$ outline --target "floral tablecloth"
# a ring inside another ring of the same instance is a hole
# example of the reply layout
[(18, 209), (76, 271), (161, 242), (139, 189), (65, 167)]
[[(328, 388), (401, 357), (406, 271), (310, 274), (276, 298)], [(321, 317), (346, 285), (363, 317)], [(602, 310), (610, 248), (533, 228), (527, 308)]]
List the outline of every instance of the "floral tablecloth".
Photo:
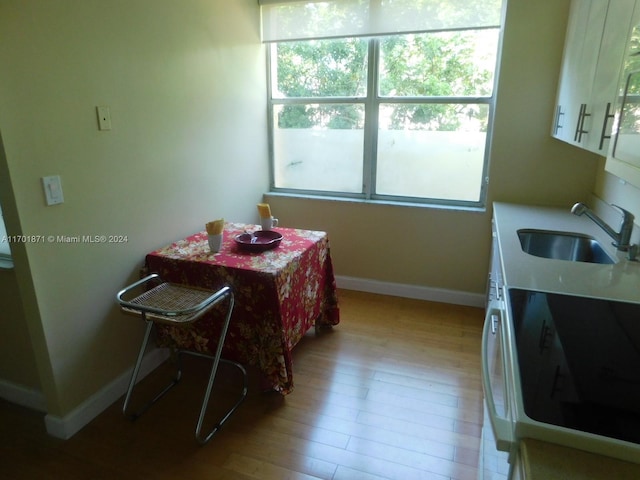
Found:
[[(210, 253), (206, 231), (200, 232), (146, 255), (146, 269), (148, 273), (158, 273), (164, 281), (214, 290), (226, 285), (233, 287), (236, 302), (223, 352), (223, 357), (257, 367), (262, 373), (267, 385), (283, 394), (289, 394), (293, 388), (293, 376), (291, 351), (308, 329), (315, 325), (337, 325), (339, 321), (339, 310), (328, 238), (325, 232), (283, 228), (273, 229), (284, 236), (278, 248), (259, 253), (249, 253), (239, 249), (234, 240), (235, 236), (247, 231), (258, 230), (259, 226), (233, 223), (226, 223), (220, 253)], [(213, 354), (220, 334), (220, 312), (214, 309), (194, 323), (186, 326), (156, 325), (159, 346), (174, 347)]]

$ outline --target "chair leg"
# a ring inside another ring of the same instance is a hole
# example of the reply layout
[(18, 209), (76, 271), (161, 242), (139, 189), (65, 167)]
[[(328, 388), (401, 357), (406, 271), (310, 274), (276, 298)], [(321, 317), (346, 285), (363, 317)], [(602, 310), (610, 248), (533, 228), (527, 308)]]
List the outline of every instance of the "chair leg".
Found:
[[(221, 332), (209, 377), (198, 419), (195, 432), (196, 440), (201, 444), (205, 444), (211, 439), (245, 399), (248, 389), (248, 384), (247, 373), (243, 366), (238, 363), (229, 360), (221, 359), (221, 356), (234, 305), (234, 298), (232, 294), (229, 298), (229, 306)], [(234, 405), (210, 431), (203, 436), (202, 431), (202, 427), (210, 396), (217, 372), (220, 361), (234, 365), (241, 370), (243, 377), (243, 390)]]
[(146, 327), (144, 336), (140, 350), (138, 354), (136, 363), (134, 367), (123, 405), (122, 414), (134, 421), (139, 417), (150, 407), (155, 403), (180, 381), (182, 374), (179, 352), (177, 353), (176, 364), (176, 372), (175, 376), (167, 386), (162, 390), (149, 402), (137, 411), (129, 414), (128, 409), (132, 394), (135, 387), (140, 368), (145, 354), (154, 323), (145, 319), (146, 323)]
[[(213, 362), (198, 419), (195, 432), (195, 438), (202, 446), (209, 441), (232, 415), (246, 398), (248, 390), (248, 376), (245, 368), (240, 364), (230, 360), (214, 357)], [(223, 362), (235, 366), (241, 371), (243, 379), (243, 387), (235, 403), (213, 427), (207, 432), (203, 434), (202, 430), (205, 416), (209, 402), (210, 396), (217, 372), (219, 362)], [(193, 352), (184, 352), (194, 355), (206, 357), (211, 359), (211, 356), (197, 354)]]

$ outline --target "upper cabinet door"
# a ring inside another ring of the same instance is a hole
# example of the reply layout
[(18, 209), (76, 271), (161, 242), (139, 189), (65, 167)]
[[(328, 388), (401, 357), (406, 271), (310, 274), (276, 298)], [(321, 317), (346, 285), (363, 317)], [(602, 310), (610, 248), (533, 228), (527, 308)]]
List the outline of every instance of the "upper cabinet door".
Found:
[(585, 98), (589, 96), (591, 89), (591, 81), (585, 81), (585, 75), (589, 75), (589, 70), (595, 71), (596, 56), (587, 64), (583, 59), (589, 26), (590, 9), (594, 1), (590, 0), (580, 1), (572, 1), (565, 40), (562, 65), (561, 69), (552, 135), (557, 138), (566, 142), (573, 143), (575, 128), (578, 122), (578, 115)]
[(624, 69), (620, 79), (618, 99), (615, 110), (614, 133), (604, 169), (640, 188), (640, 0), (637, 0), (633, 16), (631, 34), (629, 39), (624, 62)]
[(556, 138), (588, 150), (602, 154), (606, 153), (612, 126), (613, 110), (632, 15), (636, 0), (572, 0), (571, 9), (565, 43), (552, 135)]
[(607, 14), (598, 59), (591, 96), (592, 107), (590, 121), (589, 132), (582, 137), (586, 140), (585, 148), (593, 152), (606, 155), (609, 145), (613, 124), (615, 106), (619, 96), (619, 85), (625, 57), (627, 44), (636, 0), (612, 0), (608, 2)]

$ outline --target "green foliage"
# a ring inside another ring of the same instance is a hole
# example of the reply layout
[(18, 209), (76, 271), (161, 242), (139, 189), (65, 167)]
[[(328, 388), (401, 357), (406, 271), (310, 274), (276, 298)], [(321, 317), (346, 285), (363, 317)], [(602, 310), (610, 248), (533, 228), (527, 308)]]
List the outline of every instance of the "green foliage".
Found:
[(286, 97), (318, 97), (355, 96), (365, 94), (367, 78), (367, 41), (360, 39), (346, 39), (344, 40), (318, 40), (283, 43), (277, 45), (277, 79), (278, 91)]
[[(454, 101), (403, 104), (392, 100), (401, 97), (422, 98), (485, 96), (491, 95), (495, 60), (495, 46), (497, 42), (497, 31), (471, 31), (397, 35), (382, 37), (379, 41), (380, 58), (378, 86), (380, 96), (390, 100), (384, 105), (394, 107), (388, 117), (390, 121), (386, 128), (404, 129), (455, 130), (463, 123), (478, 114), (479, 110)], [(357, 38), (332, 40), (317, 40), (282, 43), (277, 45), (276, 80), (275, 96), (282, 98), (305, 98), (366, 97), (369, 40)], [(280, 128), (309, 128), (316, 125), (325, 128), (362, 128), (362, 104), (335, 104), (289, 105), (281, 110), (278, 120)], [(481, 124), (486, 125), (486, 118), (475, 117)], [(483, 42), (490, 44), (486, 51), (482, 51)]]
[[(316, 40), (301, 42), (282, 43), (277, 45), (277, 90), (279, 95), (289, 98), (302, 98), (353, 97), (366, 95), (367, 73), (367, 41), (360, 39), (347, 39), (343, 40)], [(278, 117), (279, 128), (310, 128), (315, 125), (339, 129), (361, 128), (362, 120), (361, 105), (290, 105), (282, 109)]]
[[(625, 94), (625, 101), (620, 120), (620, 133), (636, 133), (640, 130), (639, 126), (640, 112), (640, 57), (636, 54), (631, 54), (626, 57), (625, 61), (624, 72), (626, 76), (625, 80), (625, 91), (619, 93)], [(640, 52), (640, 29), (634, 28), (631, 35), (628, 50), (630, 52)]]
[(283, 106), (278, 113), (278, 128), (311, 128), (315, 126), (320, 126), (332, 129), (362, 129), (364, 120), (364, 110), (362, 105), (344, 104), (298, 104)]
[(278, 116), (278, 128), (311, 128), (314, 124), (312, 120), (314, 115), (311, 107), (304, 105), (290, 105), (292, 106), (287, 106), (281, 110)]

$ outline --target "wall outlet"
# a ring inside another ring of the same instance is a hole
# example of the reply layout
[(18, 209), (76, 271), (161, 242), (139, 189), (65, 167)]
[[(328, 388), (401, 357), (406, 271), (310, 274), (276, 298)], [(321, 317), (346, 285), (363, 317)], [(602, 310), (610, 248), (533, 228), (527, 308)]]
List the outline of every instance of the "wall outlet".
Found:
[(96, 109), (98, 121), (99, 130), (103, 131), (106, 130), (111, 130), (111, 126), (110, 109), (108, 106), (97, 106)]

